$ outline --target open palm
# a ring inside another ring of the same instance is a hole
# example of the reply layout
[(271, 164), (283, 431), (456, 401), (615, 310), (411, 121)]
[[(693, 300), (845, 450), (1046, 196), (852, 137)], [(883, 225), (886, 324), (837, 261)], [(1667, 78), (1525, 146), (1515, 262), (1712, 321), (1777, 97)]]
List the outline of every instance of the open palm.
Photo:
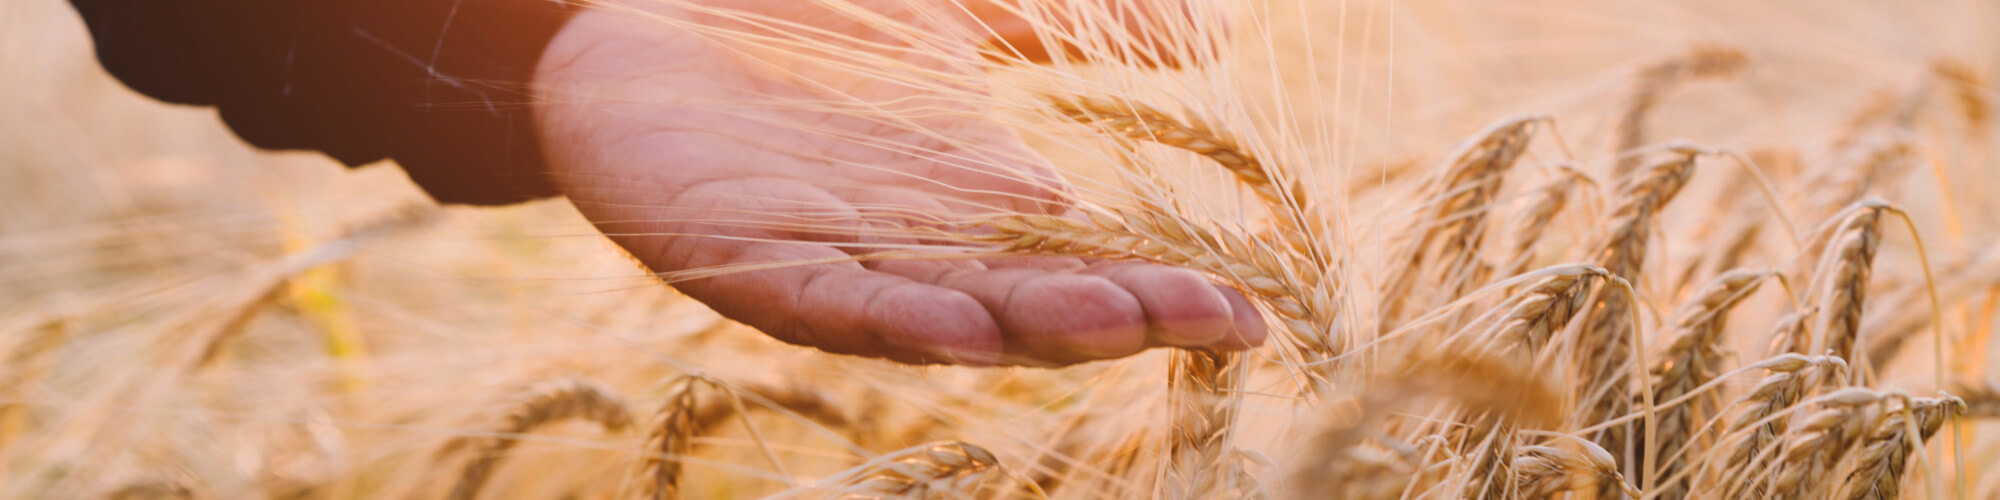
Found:
[[(1061, 188), (1051, 170), (1011, 132), (935, 90), (923, 91), (768, 53), (704, 35), (700, 29), (729, 23), (721, 18), (662, 6), (656, 19), (597, 9), (579, 14), (550, 45), (536, 77), (541, 132), (555, 183), (598, 227), (656, 272), (809, 260), (823, 262), (728, 273), (676, 282), (674, 286), (728, 316), (785, 341), (831, 352), (882, 357), (909, 363), (1056, 365), (1126, 356), (1155, 345), (1238, 350), (1259, 344), (1265, 335), (1263, 322), (1245, 298), (1190, 271), (1136, 263), (1090, 262), (1072, 258), (842, 261), (844, 257), (906, 243), (879, 229), (893, 214), (968, 215), (999, 211), (1044, 212), (1060, 209)], [(706, 3), (810, 26), (833, 40), (865, 39), (893, 47), (894, 40), (841, 16), (815, 12), (809, 1), (714, 1)], [(911, 69), (950, 74), (947, 64), (912, 55), (895, 59)], [(973, 42), (923, 41), (968, 49)], [(867, 112), (888, 107), (921, 112)]]

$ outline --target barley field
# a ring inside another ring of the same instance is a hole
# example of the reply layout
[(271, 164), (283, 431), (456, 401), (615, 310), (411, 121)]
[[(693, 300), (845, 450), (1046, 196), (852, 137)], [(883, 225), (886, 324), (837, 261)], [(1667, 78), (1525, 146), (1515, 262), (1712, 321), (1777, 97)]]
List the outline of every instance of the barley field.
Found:
[(1021, 15), (1082, 57), (1038, 66), (1008, 61), (1000, 47), (955, 52), (907, 35), (952, 2), (837, 10), (895, 41), (890, 49), (766, 28), (690, 27), (648, 14), (660, 0), (603, 3), (666, 29), (693, 29), (756, 60), (789, 60), (820, 81), (892, 81), (936, 95), (912, 100), (829, 92), (812, 100), (731, 104), (836, 110), (968, 151), (958, 161), (993, 161), (978, 147), (922, 127), (926, 112), (1006, 126), (1059, 171), (1069, 195), (1055, 213), (906, 211), (854, 214), (897, 245), (856, 260), (1058, 256), (1143, 261), (1194, 269), (1251, 297), (1270, 325), (1270, 341), (1242, 354), (1156, 349), (1128, 358), (1057, 368), (920, 367), (791, 347), (724, 318), (663, 284), (741, 268), (650, 274), (559, 199), (498, 208), (436, 206), (392, 164), (346, 169), (319, 154), (257, 151), (236, 140), (210, 109), (158, 104), (126, 89), (97, 66), (81, 21), (62, 0), (3, 0), (0, 9), (0, 498), (1639, 498), (2000, 499), (2000, 376), (1989, 369), (2000, 312), (2000, 132), (1990, 121), (2000, 89), (2000, 4), (1976, 1), (1262, 0), (1191, 4), (1186, 14), (1128, 31), (1113, 11), (1060, 1), (1024, 0)]

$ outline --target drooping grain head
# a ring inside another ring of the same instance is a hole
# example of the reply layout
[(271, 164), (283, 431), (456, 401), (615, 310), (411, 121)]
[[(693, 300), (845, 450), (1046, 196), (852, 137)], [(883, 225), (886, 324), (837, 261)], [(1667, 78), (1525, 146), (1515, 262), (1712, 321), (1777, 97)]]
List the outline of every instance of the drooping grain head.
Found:
[[(1827, 251), (1831, 258), (1826, 260), (1825, 287), (1818, 304), (1822, 309), (1822, 316), (1815, 329), (1822, 336), (1816, 346), (1816, 351), (1829, 351), (1833, 356), (1851, 360), (1855, 359), (1857, 345), (1862, 341), (1861, 322), (1876, 254), (1880, 244), (1879, 221), (1884, 208), (1872, 206), (1857, 211), (1841, 223)], [(1866, 371), (1865, 367), (1852, 375), (1858, 377)]]
[[(1724, 357), (1720, 343), (1730, 309), (1752, 294), (1765, 279), (1774, 275), (1772, 271), (1736, 270), (1717, 277), (1681, 307), (1675, 325), (1673, 343), (1653, 370), (1653, 402), (1659, 403), (1676, 400), (1709, 383), (1720, 373)], [(1685, 403), (1663, 408), (1657, 420), (1658, 427), (1649, 434), (1658, 440), (1656, 451), (1649, 462), (1657, 465), (1653, 477), (1671, 477), (1692, 466), (1706, 453), (1707, 441), (1694, 439), (1701, 425), (1709, 421), (1719, 408), (1720, 395), (1712, 389)], [(1678, 480), (1656, 486), (1661, 499), (1683, 499), (1690, 489), (1686, 480)], [(1635, 399), (1635, 406), (1644, 403)]]
[[(492, 431), (495, 437), (483, 439), (474, 450), (477, 455), (464, 467), (448, 497), (457, 500), (469, 500), (477, 497), (502, 460), (517, 442), (518, 437), (550, 423), (571, 420), (581, 420), (595, 423), (607, 432), (618, 432), (630, 427), (633, 421), (630, 411), (622, 399), (609, 389), (589, 380), (571, 379), (539, 384), (529, 389), (527, 396), (517, 401), (506, 415), (504, 424)], [(447, 454), (464, 446), (453, 442), (439, 454)]]
[(1900, 406), (1886, 409), (1884, 415), (1861, 439), (1857, 449), (1843, 458), (1844, 466), (1836, 470), (1849, 470), (1836, 497), (1851, 500), (1882, 500), (1899, 498), (1910, 454), (1918, 443), (1926, 441), (1942, 428), (1944, 422), (1965, 412), (1966, 402), (1956, 397), (1944, 396), (1936, 398), (1905, 399)]
[[(1676, 196), (1692, 177), (1699, 149), (1679, 145), (1668, 148), (1667, 157), (1635, 173), (1621, 185), (1616, 208), (1608, 220), (1609, 225), (1591, 243), (1591, 258), (1612, 275), (1636, 286), (1640, 284), (1650, 238), (1654, 234), (1659, 212)], [(1591, 310), (1572, 354), (1578, 368), (1577, 398), (1588, 408), (1581, 421), (1596, 422), (1626, 414), (1630, 409), (1629, 391), (1637, 367), (1633, 366), (1634, 324), (1629, 320), (1634, 305), (1621, 289), (1599, 292), (1597, 307)], [(1607, 449), (1626, 450), (1629, 426), (1617, 426), (1598, 432), (1597, 443)]]
[(962, 442), (947, 442), (922, 445), (886, 454), (831, 478), (839, 481), (820, 487), (824, 490), (839, 493), (846, 497), (875, 498), (927, 498), (949, 495), (960, 495), (978, 491), (981, 484), (1000, 468), (1000, 462), (994, 454), (982, 447)]
[(1201, 351), (1179, 351), (1174, 354), (1168, 380), (1173, 417), (1168, 447), (1168, 466), (1161, 494), (1169, 498), (1200, 498), (1243, 494), (1238, 485), (1245, 474), (1234, 457), (1231, 434), (1236, 424), (1237, 395), (1233, 393), (1241, 384), (1239, 355)]
[(1705, 480), (1691, 481), (1698, 491), (1717, 496), (1725, 491), (1763, 492), (1763, 486), (1752, 484), (1744, 491), (1744, 480), (1764, 477), (1773, 463), (1768, 456), (1777, 452), (1770, 447), (1789, 433), (1791, 420), (1784, 415), (1805, 397), (1811, 389), (1825, 381), (1845, 377), (1846, 365), (1840, 358), (1783, 353), (1759, 364), (1770, 373), (1731, 405), (1741, 409), (1732, 419), (1722, 443), (1705, 459), (1709, 469), (1703, 472)]
[(1498, 122), (1468, 142), (1424, 189), (1422, 218), (1413, 225), (1417, 230), (1387, 269), (1388, 275), (1379, 294), (1383, 301), (1380, 330), (1385, 332), (1406, 320), (1404, 312), (1409, 306), (1412, 293), (1421, 285), (1437, 286), (1428, 293), (1435, 296), (1427, 305), (1441, 304), (1461, 296), (1472, 287), (1478, 275), (1474, 268), (1485, 240), (1491, 206), (1508, 172), (1525, 151), (1533, 137), (1535, 126), (1546, 119), (1539, 117), (1521, 117)]
[(1833, 476), (1837, 463), (1856, 443), (1878, 413), (1874, 406), (1884, 398), (1882, 393), (1865, 388), (1849, 387), (1815, 398), (1814, 402), (1819, 409), (1805, 416), (1781, 438), (1781, 445), (1768, 481), (1752, 478), (1753, 483), (1761, 483), (1772, 498), (1785, 499), (1824, 498), (1837, 485)]
[(647, 451), (649, 456), (646, 462), (649, 478), (650, 497), (656, 500), (680, 499), (680, 483), (683, 457), (689, 453), (692, 441), (699, 429), (697, 413), (700, 408), (696, 392), (699, 380), (689, 377), (667, 399), (658, 413), (658, 423), (648, 437)]
[(1725, 77), (1739, 72), (1749, 62), (1744, 54), (1736, 49), (1719, 46), (1698, 46), (1684, 54), (1653, 64), (1640, 71), (1634, 78), (1634, 87), (1619, 118), (1616, 135), (1618, 139), (1612, 154), (1621, 156), (1613, 171), (1616, 176), (1624, 176), (1641, 165), (1641, 160), (1636, 154), (1639, 148), (1648, 143), (1647, 118), (1664, 93), (1681, 82), (1702, 79)]
[(1574, 492), (1588, 498), (1602, 498), (1602, 492), (1611, 491), (1634, 497), (1639, 495), (1638, 490), (1627, 483), (1611, 453), (1589, 442), (1562, 441), (1565, 446), (1551, 446), (1541, 445), (1524, 447), (1512, 466), (1516, 473), (1517, 488), (1514, 495), (1519, 498), (1547, 498), (1560, 494)]

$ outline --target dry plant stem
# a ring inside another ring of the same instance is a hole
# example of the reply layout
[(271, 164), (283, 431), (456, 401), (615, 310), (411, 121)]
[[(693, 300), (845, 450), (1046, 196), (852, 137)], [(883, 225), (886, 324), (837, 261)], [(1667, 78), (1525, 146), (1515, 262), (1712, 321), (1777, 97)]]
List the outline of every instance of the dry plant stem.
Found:
[[(1674, 341), (1653, 372), (1654, 401), (1676, 400), (1713, 380), (1718, 374), (1724, 359), (1720, 343), (1728, 312), (1757, 289), (1764, 279), (1775, 274), (1768, 271), (1739, 271), (1726, 273), (1716, 278), (1684, 305), (1675, 323)], [(1719, 407), (1719, 394), (1708, 391), (1686, 403), (1666, 408), (1658, 418), (1656, 456), (1649, 462), (1657, 465), (1651, 477), (1670, 477), (1693, 464), (1706, 449), (1705, 443), (1693, 441), (1698, 426), (1709, 421)], [(1654, 486), (1659, 499), (1684, 499), (1689, 491), (1688, 483), (1677, 481)]]
[(1286, 179), (1224, 131), (1213, 129), (1200, 120), (1183, 121), (1145, 104), (1132, 101), (1089, 97), (1053, 97), (1048, 100), (1054, 109), (1067, 118), (1080, 123), (1096, 125), (1122, 136), (1186, 150), (1206, 157), (1230, 172), (1240, 184), (1251, 190), (1271, 212), (1281, 235), (1297, 254), (1309, 257), (1315, 271), (1324, 274), (1331, 268), (1331, 256), (1323, 253), (1314, 238), (1319, 229), (1311, 218), (1315, 207), (1304, 185), (1295, 179)]
[(1235, 486), (1242, 474), (1230, 443), (1237, 403), (1235, 393), (1241, 385), (1237, 354), (1184, 350), (1173, 353), (1169, 376), (1169, 400), (1173, 416), (1164, 494), (1165, 498), (1209, 498), (1240, 494)]
[(1614, 170), (1615, 176), (1622, 177), (1640, 166), (1641, 160), (1637, 155), (1629, 155), (1648, 142), (1646, 120), (1652, 109), (1666, 92), (1679, 83), (1690, 80), (1723, 77), (1736, 73), (1748, 63), (1743, 53), (1733, 48), (1704, 46), (1694, 48), (1687, 53), (1649, 66), (1635, 76), (1634, 87), (1617, 126), (1617, 143), (1613, 154), (1628, 155), (1618, 161)]
[[(588, 380), (561, 380), (539, 385), (534, 389), (507, 414), (505, 424), (494, 431), (497, 437), (489, 438), (476, 450), (476, 456), (461, 472), (448, 498), (455, 500), (468, 500), (476, 498), (502, 459), (516, 443), (517, 437), (549, 423), (568, 420), (582, 420), (596, 423), (607, 432), (617, 432), (629, 427), (634, 421), (625, 403), (610, 390)], [(456, 445), (445, 448), (446, 452), (456, 449)]]
[[(1827, 290), (1821, 303), (1823, 316), (1816, 329), (1824, 338), (1817, 350), (1844, 359), (1854, 359), (1856, 345), (1860, 342), (1862, 315), (1874, 259), (1880, 244), (1879, 221), (1885, 207), (1871, 206), (1858, 211), (1846, 219), (1836, 233), (1831, 247), (1830, 274), (1826, 275)], [(1850, 375), (1850, 384), (1856, 381), (1867, 371), (1864, 364)]]
[[(1609, 227), (1592, 243), (1590, 257), (1611, 274), (1638, 286), (1644, 265), (1649, 237), (1653, 234), (1659, 212), (1691, 178), (1699, 151), (1688, 147), (1669, 148), (1670, 156), (1638, 172), (1624, 183), (1618, 197), (1619, 203), (1609, 219)], [(1585, 408), (1581, 422), (1595, 422), (1623, 415), (1630, 411), (1629, 388), (1633, 377), (1630, 329), (1638, 327), (1630, 323), (1631, 298), (1617, 293), (1600, 293), (1598, 305), (1589, 315), (1574, 353), (1581, 371), (1578, 398)], [(1599, 432), (1595, 439), (1604, 449), (1621, 450), (1626, 449), (1629, 426), (1618, 426)]]
[[(1954, 397), (1910, 399), (1902, 407), (1890, 409), (1887, 413), (1862, 440), (1858, 448), (1844, 459), (1847, 465), (1836, 470), (1849, 471), (1837, 497), (1852, 500), (1889, 500), (1899, 498), (1908, 460), (1917, 443), (1926, 441), (1942, 428), (1945, 421), (1965, 412), (1966, 402)], [(1917, 435), (1912, 439), (1910, 429), (1915, 429)]]
[(1472, 287), (1481, 248), (1485, 241), (1492, 201), (1501, 188), (1507, 171), (1512, 168), (1533, 138), (1534, 126), (1544, 120), (1538, 116), (1510, 119), (1494, 125), (1463, 147), (1438, 177), (1431, 180), (1423, 198), (1426, 211), (1414, 225), (1423, 229), (1387, 267), (1389, 274), (1380, 293), (1383, 303), (1379, 332), (1386, 333), (1402, 323), (1413, 292), (1420, 283), (1438, 286), (1431, 294), (1433, 303), (1448, 302), (1461, 296)]

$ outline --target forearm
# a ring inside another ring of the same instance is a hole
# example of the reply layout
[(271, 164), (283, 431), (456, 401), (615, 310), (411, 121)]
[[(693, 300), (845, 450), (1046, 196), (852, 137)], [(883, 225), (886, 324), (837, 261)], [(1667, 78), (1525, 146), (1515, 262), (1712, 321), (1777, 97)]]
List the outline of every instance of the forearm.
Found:
[(248, 143), (267, 149), (317, 149), (351, 166), (393, 158), (436, 198), (451, 203), (502, 204), (552, 195), (529, 108), (532, 103), (526, 84), (545, 45), (571, 15), (563, 5), (545, 0), (71, 0), (89, 26), (104, 68), (136, 90), (168, 102), (216, 106), (229, 126)]

